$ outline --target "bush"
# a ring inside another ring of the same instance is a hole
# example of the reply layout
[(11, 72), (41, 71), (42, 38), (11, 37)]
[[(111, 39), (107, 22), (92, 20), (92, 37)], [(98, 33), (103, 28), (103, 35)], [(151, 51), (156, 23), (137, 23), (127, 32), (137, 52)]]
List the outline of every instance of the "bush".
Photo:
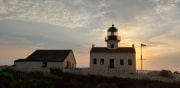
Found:
[(50, 73), (56, 75), (61, 76), (63, 74), (62, 69), (56, 68), (50, 68)]
[(48, 73), (45, 73), (44, 76), (45, 79), (50, 80), (57, 80), (62, 79), (62, 78), (56, 75)]
[(163, 77), (173, 78), (173, 74), (172, 73), (170, 70), (164, 70), (160, 71), (159, 75)]
[(12, 80), (13, 79), (13, 75), (10, 73), (2, 71), (0, 71), (0, 80)]
[(47, 80), (40, 80), (34, 79), (32, 80), (22, 80), (24, 81), (20, 80), (11, 82), (10, 87), (11, 88), (53, 88), (52, 82)]
[(174, 74), (180, 74), (180, 72), (176, 71), (175, 70)]
[(33, 71), (35, 72), (29, 72), (28, 76), (31, 78), (38, 79), (42, 79), (43, 77), (43, 72), (37, 71)]

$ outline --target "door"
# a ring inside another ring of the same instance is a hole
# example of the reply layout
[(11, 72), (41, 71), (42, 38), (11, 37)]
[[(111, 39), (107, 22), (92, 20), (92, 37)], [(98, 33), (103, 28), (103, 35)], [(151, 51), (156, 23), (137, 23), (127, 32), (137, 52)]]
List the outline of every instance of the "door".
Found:
[(110, 59), (109, 62), (109, 64), (110, 68), (114, 68), (114, 59)]

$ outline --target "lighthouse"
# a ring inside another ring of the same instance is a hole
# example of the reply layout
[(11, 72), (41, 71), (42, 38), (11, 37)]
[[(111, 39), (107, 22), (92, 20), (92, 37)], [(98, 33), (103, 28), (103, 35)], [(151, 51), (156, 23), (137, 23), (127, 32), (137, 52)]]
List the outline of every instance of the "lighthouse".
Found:
[(93, 70), (105, 70), (109, 71), (109, 69), (113, 70), (117, 70), (123, 73), (135, 73), (136, 71), (136, 53), (134, 45), (133, 45), (130, 47), (119, 47), (119, 44), (121, 40), (120, 36), (118, 34), (118, 29), (112, 23), (112, 26), (107, 29), (107, 35), (105, 37), (105, 41), (107, 44), (107, 46), (105, 47), (97, 47), (93, 44), (91, 49), (90, 52), (90, 68)]

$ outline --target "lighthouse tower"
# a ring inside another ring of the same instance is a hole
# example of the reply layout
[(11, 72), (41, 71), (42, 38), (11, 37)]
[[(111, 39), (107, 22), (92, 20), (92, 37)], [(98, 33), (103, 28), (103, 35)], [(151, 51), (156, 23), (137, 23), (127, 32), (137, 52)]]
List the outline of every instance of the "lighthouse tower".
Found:
[(106, 35), (105, 40), (107, 43), (107, 48), (110, 49), (117, 49), (118, 48), (118, 44), (120, 41), (120, 36), (118, 36), (118, 30), (115, 26), (114, 28), (114, 24), (112, 24), (112, 28), (111, 26), (107, 31), (107, 37)]

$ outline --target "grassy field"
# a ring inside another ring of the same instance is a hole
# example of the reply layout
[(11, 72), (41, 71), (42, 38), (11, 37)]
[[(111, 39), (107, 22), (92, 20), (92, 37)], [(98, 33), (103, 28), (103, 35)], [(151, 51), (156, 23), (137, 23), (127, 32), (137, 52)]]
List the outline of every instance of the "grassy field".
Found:
[(62, 73), (61, 70), (56, 69), (52, 69), (50, 73), (34, 72), (22, 72), (9, 69), (2, 69), (4, 70), (0, 70), (0, 88), (179, 88), (180, 86), (180, 82), (170, 83), (162, 82), (158, 81), (154, 81), (147, 79), (140, 79), (142, 80), (135, 79), (131, 79), (125, 78), (127, 79), (112, 77), (104, 77), (89, 75), (88, 76), (76, 75), (66, 73)]

